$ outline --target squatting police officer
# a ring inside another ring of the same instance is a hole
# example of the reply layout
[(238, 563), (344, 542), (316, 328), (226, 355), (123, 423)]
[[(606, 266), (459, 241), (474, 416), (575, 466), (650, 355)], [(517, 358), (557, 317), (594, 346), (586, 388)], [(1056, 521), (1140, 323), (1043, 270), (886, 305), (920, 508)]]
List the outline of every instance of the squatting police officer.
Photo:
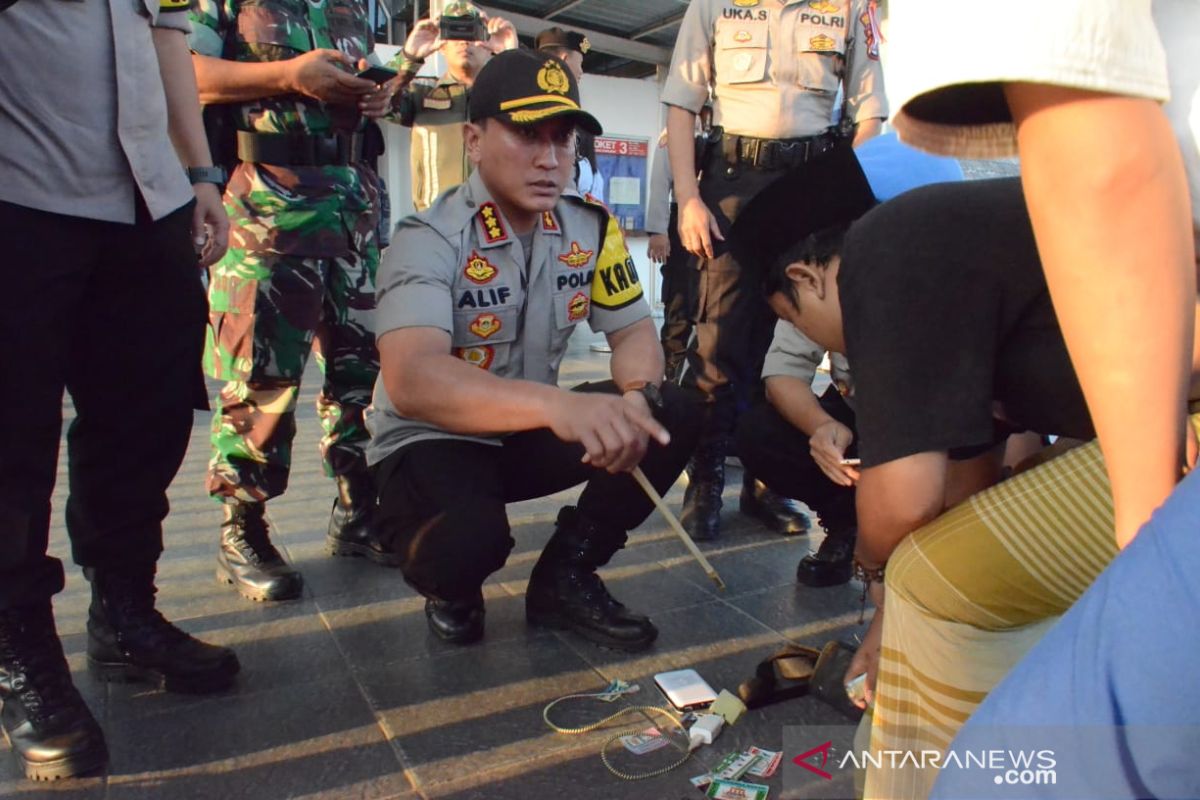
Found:
[[(480, 73), (470, 95), (466, 145), (474, 170), (465, 184), (441, 197), (431, 208), (401, 223), (381, 269), (377, 307), (381, 371), (369, 419), (372, 436), (369, 454), (380, 490), (380, 531), (401, 558), (404, 576), (427, 597), (426, 612), (432, 632), (446, 640), (465, 644), (483, 635), (483, 581), (503, 565), (513, 545), (505, 503), (546, 495), (586, 481), (577, 505), (561, 509), (554, 534), (533, 569), (526, 596), (527, 619), (534, 624), (570, 628), (593, 642), (630, 651), (647, 647), (658, 634), (652, 622), (611, 598), (596, 572), (625, 543), (627, 531), (647, 518), (653, 506), (627, 472), (638, 464), (661, 492), (680, 474), (698, 430), (698, 408), (672, 386), (660, 393), (663, 359), (642, 287), (620, 230), (604, 208), (567, 189), (573, 173), (577, 125), (598, 135), (601, 125), (580, 108), (577, 83), (562, 60), (517, 49), (497, 55)], [(573, 392), (556, 387), (559, 367), (572, 331), (584, 320), (609, 338), (613, 381)]]

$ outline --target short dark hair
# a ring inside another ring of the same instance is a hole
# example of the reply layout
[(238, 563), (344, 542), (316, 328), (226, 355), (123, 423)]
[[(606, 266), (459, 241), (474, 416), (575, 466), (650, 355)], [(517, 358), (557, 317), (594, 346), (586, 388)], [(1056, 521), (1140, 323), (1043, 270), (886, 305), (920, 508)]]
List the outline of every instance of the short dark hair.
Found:
[(791, 282), (786, 273), (787, 266), (799, 262), (811, 263), (822, 268), (827, 267), (833, 258), (840, 254), (849, 224), (844, 224), (825, 228), (808, 235), (794, 244), (772, 261), (760, 276), (762, 291), (767, 298), (781, 291), (795, 305), (795, 298)]

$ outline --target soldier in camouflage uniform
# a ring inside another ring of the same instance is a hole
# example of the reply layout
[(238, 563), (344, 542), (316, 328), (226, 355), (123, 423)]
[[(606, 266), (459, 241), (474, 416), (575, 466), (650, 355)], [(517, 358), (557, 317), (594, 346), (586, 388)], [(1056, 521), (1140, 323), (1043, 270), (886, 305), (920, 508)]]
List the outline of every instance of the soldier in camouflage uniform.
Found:
[(225, 504), (217, 575), (254, 600), (281, 600), (299, 596), (303, 580), (270, 543), (263, 504), (287, 489), (299, 383), (316, 336), (325, 380), (317, 404), (324, 434), (319, 445), (326, 472), (339, 483), (328, 535), (332, 552), (391, 563), (394, 557), (378, 544), (371, 523), (376, 502), (373, 484), (364, 468), (364, 413), (379, 366), (372, 325), (377, 248), (378, 192), (360, 158), (365, 119), (384, 116), (396, 88), (354, 77), (373, 45), (365, 0), (326, 0), (296, 4), (274, 0), (245, 5), (239, 0), (200, 0), (193, 10), (191, 43), (202, 103), (230, 104), (240, 160), (226, 190), (225, 205), (232, 224), (229, 253), (211, 271), (205, 367), (210, 376), (227, 381), (219, 395), (212, 428), (213, 454), (207, 476), (208, 493)]
[[(424, 19), (415, 25), (393, 65), (401, 74), (401, 91), (395, 97), (396, 121), (412, 128), (410, 159), (413, 204), (418, 212), (427, 209), (440, 194), (464, 182), (471, 170), (464, 143), (463, 125), (467, 122), (468, 93), (477, 74), (496, 53), (517, 48), (519, 41), (512, 23), (500, 17), (490, 17), (471, 4), (460, 0), (447, 6), (444, 12), (447, 16), (476, 17), (486, 27), (487, 39), (482, 41), (441, 40), (438, 18)], [(414, 79), (426, 59), (439, 51), (447, 61), (447, 71), (436, 81)]]

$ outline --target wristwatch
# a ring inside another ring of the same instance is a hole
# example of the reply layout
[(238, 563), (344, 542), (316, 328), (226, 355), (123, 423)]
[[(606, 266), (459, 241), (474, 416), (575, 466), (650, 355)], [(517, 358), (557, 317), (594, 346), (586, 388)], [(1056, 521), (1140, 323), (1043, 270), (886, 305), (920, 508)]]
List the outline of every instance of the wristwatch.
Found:
[(227, 175), (225, 169), (219, 166), (203, 166), (199, 167), (188, 167), (186, 170), (190, 183), (194, 185), (198, 183), (211, 183), (222, 187), (227, 181)]
[(622, 394), (636, 391), (641, 393), (646, 400), (652, 411), (659, 412), (663, 410), (664, 406), (663, 398), (658, 386), (648, 381), (643, 380), (629, 383), (622, 387)]

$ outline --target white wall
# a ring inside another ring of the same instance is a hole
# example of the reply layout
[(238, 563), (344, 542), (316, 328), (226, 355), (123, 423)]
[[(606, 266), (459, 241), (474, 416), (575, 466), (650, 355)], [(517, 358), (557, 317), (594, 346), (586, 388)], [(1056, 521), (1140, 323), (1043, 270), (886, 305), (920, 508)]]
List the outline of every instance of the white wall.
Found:
[[(659, 100), (659, 84), (653, 79), (638, 80), (586, 74), (581, 84), (582, 106), (600, 120), (606, 135), (643, 138), (649, 140), (651, 148), (650, 162), (646, 165), (648, 177), (655, 157), (666, 157), (666, 152), (656, 147), (664, 118)], [(402, 217), (413, 212), (409, 171), (409, 130), (399, 125), (384, 123), (387, 151), (380, 167), (390, 191), (393, 224)], [(628, 235), (628, 244), (653, 307), (657, 310), (660, 280), (657, 267), (650, 264), (646, 254), (647, 241), (644, 235)]]

